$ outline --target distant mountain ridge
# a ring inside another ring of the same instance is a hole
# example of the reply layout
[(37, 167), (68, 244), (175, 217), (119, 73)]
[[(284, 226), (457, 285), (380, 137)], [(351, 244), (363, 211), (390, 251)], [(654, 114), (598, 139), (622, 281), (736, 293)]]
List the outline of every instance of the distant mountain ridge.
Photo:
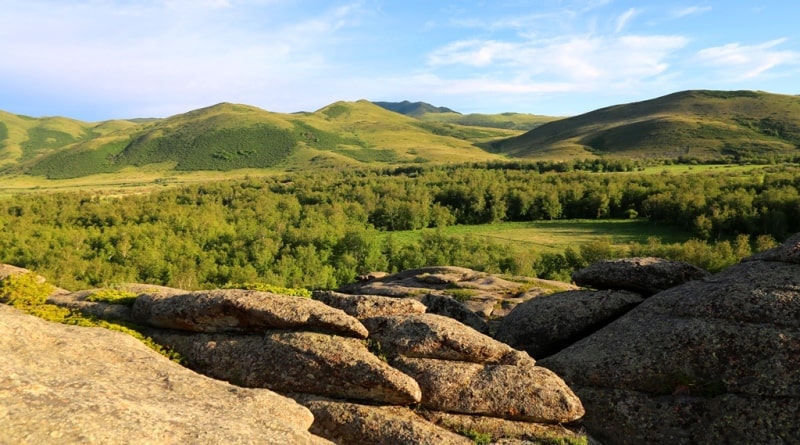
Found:
[(755, 91), (690, 90), (675, 93), (649, 100), (607, 107), (576, 116), (544, 124), (522, 135), (491, 144), (495, 151), (512, 157), (561, 159), (573, 157), (584, 158), (597, 156), (672, 159), (680, 158), (744, 160), (766, 160), (770, 158), (800, 155), (800, 97)]
[(400, 102), (373, 102), (374, 104), (391, 111), (414, 117), (419, 117), (425, 114), (432, 113), (451, 113), (462, 114), (446, 107), (437, 107), (425, 102), (418, 101), (413, 103), (407, 100)]
[(497, 114), (485, 114), (477, 113), (463, 114), (446, 107), (439, 107), (423, 102), (411, 102), (407, 100), (400, 102), (372, 102), (385, 109), (416, 118), (425, 121), (470, 126), (506, 129), (510, 130), (525, 131), (535, 128), (544, 123), (559, 119), (559, 117), (509, 112)]
[[(800, 158), (800, 97), (753, 91), (692, 90), (679, 92), (646, 101), (611, 106), (573, 117), (563, 118), (514, 113), (487, 115), (458, 113), (441, 106), (415, 117), (394, 112), (366, 100), (334, 103), (313, 112), (277, 113), (242, 104), (222, 103), (161, 119), (129, 119), (89, 123), (63, 117), (34, 118), (0, 111), (0, 177), (25, 174), (60, 179), (143, 169), (168, 177), (176, 172), (263, 169), (278, 171), (319, 168), (503, 161), (513, 158), (540, 160), (565, 160), (604, 157), (635, 159), (768, 162)], [(407, 101), (399, 102), (417, 110), (430, 109)]]
[(271, 112), (249, 105), (222, 103), (162, 119), (137, 122), (130, 120), (87, 123), (64, 118), (27, 118), (7, 113), (0, 114), (0, 175), (25, 173), (55, 179), (73, 178), (102, 173), (114, 173), (122, 169), (155, 166), (166, 171), (235, 170), (248, 168), (286, 170), (325, 167), (343, 167), (370, 164), (397, 164), (458, 161), (467, 162), (496, 160), (500, 157), (485, 151), (478, 144), (520, 133), (498, 129), (466, 127), (426, 122), (386, 110), (365, 100), (354, 102), (337, 102), (312, 113), (283, 114)]

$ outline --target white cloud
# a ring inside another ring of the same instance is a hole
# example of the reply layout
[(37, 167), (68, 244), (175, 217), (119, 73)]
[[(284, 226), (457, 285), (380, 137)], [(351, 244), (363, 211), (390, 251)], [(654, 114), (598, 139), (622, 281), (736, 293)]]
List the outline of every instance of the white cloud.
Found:
[(776, 68), (782, 66), (800, 64), (800, 53), (795, 51), (781, 50), (775, 48), (787, 42), (786, 38), (781, 38), (754, 45), (742, 45), (738, 42), (704, 49), (697, 52), (695, 59), (700, 63), (716, 69), (722, 77), (732, 81), (749, 80), (759, 77)]
[(712, 10), (712, 6), (693, 6), (677, 9), (672, 12), (672, 16), (675, 18), (681, 18), (687, 16), (701, 14)]
[(625, 12), (617, 18), (617, 22), (615, 30), (615, 33), (620, 33), (624, 29), (627, 24), (633, 17), (639, 13), (638, 9), (630, 8)]
[(434, 51), (427, 61), (433, 70), (463, 66), (477, 68), (487, 68), (486, 72), (473, 71), (472, 77), (490, 76), (500, 67), (505, 68), (497, 81), (511, 78), (528, 80), (528, 88), (536, 90), (535, 84), (558, 85), (567, 90), (584, 90), (599, 87), (601, 83), (625, 81), (632, 78), (644, 79), (662, 74), (669, 66), (668, 59), (673, 52), (684, 47), (689, 40), (679, 36), (642, 36), (629, 35), (618, 37), (573, 36), (556, 39), (515, 42), (482, 41), (476, 40), (456, 42)]
[(168, 0), (164, 1), (116, 2), (100, 1), (66, 4), (31, 1), (26, 7), (15, 8), (15, 13), (0, 19), (0, 80), (7, 78), (24, 79), (28, 87), (63, 95), (74, 93), (80, 100), (130, 102), (145, 107), (174, 105), (176, 112), (221, 101), (270, 101), (269, 90), (296, 91), (295, 85), (309, 82), (329, 67), (328, 49), (337, 44), (337, 33), (358, 19), (358, 2), (302, 16), (299, 20), (284, 22), (268, 13), (257, 17), (240, 17), (249, 10), (236, 7), (254, 3), (231, 0)]

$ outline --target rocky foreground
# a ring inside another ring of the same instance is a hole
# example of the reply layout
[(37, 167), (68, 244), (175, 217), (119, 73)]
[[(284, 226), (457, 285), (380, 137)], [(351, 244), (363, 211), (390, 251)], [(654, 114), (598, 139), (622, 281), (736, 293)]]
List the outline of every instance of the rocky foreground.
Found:
[[(462, 268), (438, 267), (367, 277), (336, 292), (316, 292), (312, 299), (237, 289), (192, 292), (148, 285), (123, 285), (114, 289), (134, 296), (128, 304), (90, 301), (98, 291), (54, 291), (47, 302), (93, 316), (127, 323), (181, 354), (188, 369), (168, 360), (127, 335), (106, 330), (49, 323), (0, 304), (0, 443), (430, 443), (582, 443), (629, 444), (652, 443), (800, 443), (800, 234), (715, 276), (686, 264), (648, 258), (605, 261), (578, 272), (572, 277), (580, 287), (531, 279), (502, 278)], [(0, 277), (26, 271), (5, 267)]]

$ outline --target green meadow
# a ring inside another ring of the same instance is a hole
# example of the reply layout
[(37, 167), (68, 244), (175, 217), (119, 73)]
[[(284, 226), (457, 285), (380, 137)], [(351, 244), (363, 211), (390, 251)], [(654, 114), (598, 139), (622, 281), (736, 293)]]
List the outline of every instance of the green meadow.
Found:
[(645, 244), (653, 237), (664, 243), (682, 243), (694, 237), (691, 232), (672, 226), (653, 223), (644, 219), (616, 219), (600, 220), (576, 219), (568, 220), (514, 222), (501, 222), (489, 224), (448, 226), (443, 228), (390, 232), (381, 234), (382, 237), (391, 237), (401, 244), (412, 244), (418, 241), (423, 234), (435, 231), (451, 236), (467, 236), (507, 245), (510, 249), (552, 253), (561, 252), (570, 247), (576, 248), (582, 245), (600, 241), (621, 247), (631, 243)]

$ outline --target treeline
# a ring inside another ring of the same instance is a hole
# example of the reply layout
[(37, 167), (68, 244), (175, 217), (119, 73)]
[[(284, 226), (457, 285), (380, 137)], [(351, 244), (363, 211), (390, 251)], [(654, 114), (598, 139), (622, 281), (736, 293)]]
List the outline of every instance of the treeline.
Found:
[[(775, 167), (743, 173), (646, 174), (642, 173), (600, 174), (577, 171), (560, 173), (515, 169), (458, 167), (417, 168), (376, 171), (323, 171), (270, 178), (194, 185), (151, 193), (114, 198), (75, 193), (19, 195), (0, 200), (0, 261), (32, 269), (70, 290), (137, 281), (190, 289), (219, 287), (235, 283), (264, 282), (287, 287), (332, 288), (353, 280), (356, 275), (375, 270), (396, 271), (429, 265), (458, 265), (492, 272), (568, 280), (570, 271), (601, 258), (649, 254), (688, 261), (715, 271), (800, 229), (800, 168)], [(644, 218), (693, 230), (698, 239), (681, 245), (666, 245), (655, 239), (641, 245), (615, 246), (608, 240), (571, 248), (561, 253), (544, 253), (475, 238), (447, 235), (435, 228), (456, 224), (472, 224), (543, 219), (614, 218)], [(402, 243), (388, 231), (429, 228), (417, 241)]]
[(539, 173), (538, 169), (502, 168), (500, 164), (488, 164), (480, 167), (401, 167), (394, 170), (332, 173), (303, 177), (269, 187), (273, 193), (295, 195), (302, 205), (342, 201), (359, 205), (371, 225), (380, 230), (411, 230), (460, 224), (481, 224), (505, 221), (527, 221), (561, 219), (633, 218), (644, 217), (653, 222), (670, 224), (691, 231), (699, 238), (706, 240), (731, 238), (739, 234), (768, 235), (780, 239), (800, 230), (800, 167), (779, 166), (735, 172), (725, 170), (680, 174), (648, 174), (637, 172), (622, 174), (593, 174), (585, 171), (549, 172)]

